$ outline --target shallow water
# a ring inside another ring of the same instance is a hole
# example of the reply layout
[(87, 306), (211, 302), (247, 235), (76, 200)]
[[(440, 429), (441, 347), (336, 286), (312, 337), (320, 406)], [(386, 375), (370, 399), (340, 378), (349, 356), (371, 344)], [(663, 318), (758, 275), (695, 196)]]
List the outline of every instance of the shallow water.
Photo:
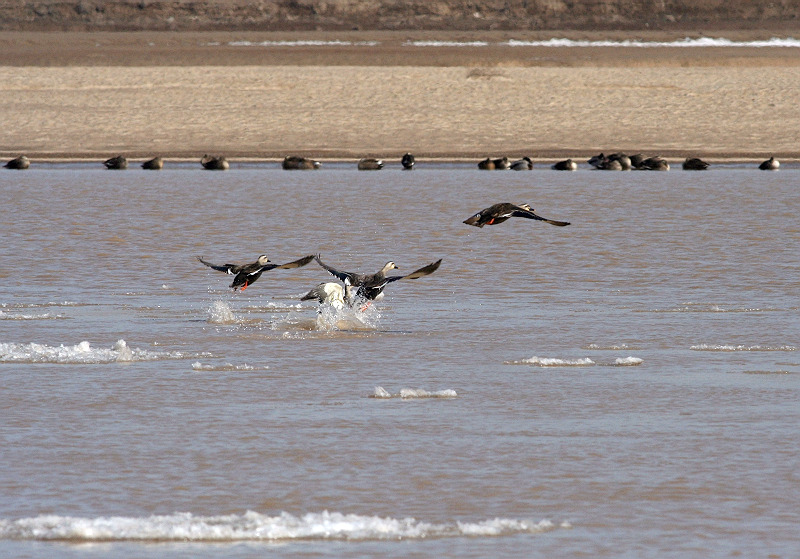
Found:
[[(169, 162), (164, 172), (106, 171), (89, 164), (38, 165), (25, 172), (0, 172), (2, 243), (0, 247), (0, 415), (0, 555), (11, 557), (408, 557), (547, 557), (567, 555), (601, 557), (793, 557), (800, 545), (797, 531), (800, 313), (798, 309), (800, 169), (764, 173), (747, 166), (716, 166), (706, 172), (553, 172), (540, 165), (532, 172), (481, 173), (471, 165), (422, 165), (415, 171), (356, 172), (350, 164), (329, 164), (314, 172), (285, 172), (270, 164), (239, 164), (221, 174)], [(374, 271), (391, 259), (406, 273), (442, 257), (442, 267), (432, 276), (390, 284), (384, 299), (363, 312), (336, 314), (299, 299), (307, 290), (332, 277), (314, 263), (298, 270), (270, 270), (242, 293), (229, 292), (230, 277), (200, 265), (197, 254), (213, 262), (253, 261), (260, 252), (281, 263), (319, 252), (327, 263), (352, 271)], [(460, 221), (498, 201), (529, 202), (542, 216), (573, 222), (566, 229), (521, 219), (478, 230)]]

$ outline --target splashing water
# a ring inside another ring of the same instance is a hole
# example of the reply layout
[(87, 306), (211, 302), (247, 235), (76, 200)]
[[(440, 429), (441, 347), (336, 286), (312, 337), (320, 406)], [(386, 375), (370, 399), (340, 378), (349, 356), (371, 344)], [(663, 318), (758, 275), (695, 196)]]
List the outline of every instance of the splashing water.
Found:
[(236, 323), (237, 319), (230, 307), (227, 303), (221, 300), (218, 300), (213, 302), (211, 306), (208, 310), (208, 322), (216, 324), (229, 324)]

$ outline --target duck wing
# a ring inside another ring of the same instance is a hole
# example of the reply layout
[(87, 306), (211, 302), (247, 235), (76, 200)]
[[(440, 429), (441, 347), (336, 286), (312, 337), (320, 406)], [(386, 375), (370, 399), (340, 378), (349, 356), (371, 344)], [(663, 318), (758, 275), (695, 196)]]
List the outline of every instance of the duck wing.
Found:
[(521, 207), (517, 207), (516, 209), (512, 210), (510, 216), (517, 217), (523, 217), (525, 218), (543, 221), (550, 224), (561, 227), (565, 226), (570, 225), (570, 222), (558, 221), (544, 218), (536, 214), (531, 210), (526, 209)]
[(363, 284), (364, 277), (360, 274), (345, 272), (332, 267), (322, 262), (318, 255), (314, 256), (314, 258), (319, 265), (330, 273), (344, 283), (349, 283), (350, 285), (357, 286)]
[(315, 255), (309, 255), (302, 258), (285, 264), (279, 265), (272, 265), (264, 270), (264, 271), (275, 268), (280, 269), (290, 269), (302, 267), (306, 265), (315, 259)]
[(238, 274), (242, 270), (243, 266), (238, 264), (232, 264), (216, 265), (204, 260), (202, 257), (198, 256), (196, 258), (202, 263), (207, 266), (215, 270), (228, 274), (233, 275)]
[(404, 279), (415, 279), (429, 275), (436, 271), (439, 267), (442, 261), (442, 259), (437, 260), (437, 261), (427, 265), (406, 275), (398, 276), (390, 276), (386, 278), (388, 283)]

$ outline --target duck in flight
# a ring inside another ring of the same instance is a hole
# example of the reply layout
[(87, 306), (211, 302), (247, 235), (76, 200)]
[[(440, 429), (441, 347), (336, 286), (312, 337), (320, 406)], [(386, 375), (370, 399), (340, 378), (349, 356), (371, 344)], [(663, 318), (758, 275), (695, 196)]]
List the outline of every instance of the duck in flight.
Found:
[(512, 217), (522, 217), (546, 222), (558, 226), (566, 226), (570, 224), (569, 222), (559, 221), (547, 219), (535, 214), (533, 209), (527, 204), (498, 203), (484, 209), (467, 219), (463, 223), (481, 228), (485, 225), (493, 225), (501, 223)]
[(314, 259), (314, 255), (307, 256), (295, 261), (280, 265), (272, 263), (265, 254), (261, 254), (255, 262), (247, 264), (231, 264), (217, 265), (206, 261), (198, 255), (197, 258), (203, 264), (215, 270), (235, 276), (233, 281), (230, 287), (235, 291), (239, 289), (244, 290), (250, 285), (259, 279), (262, 273), (274, 269), (288, 269), (301, 267), (306, 265)]
[(404, 279), (414, 279), (429, 275), (436, 271), (440, 266), (442, 259), (427, 265), (406, 275), (389, 276), (385, 275), (391, 270), (397, 268), (394, 262), (390, 261), (385, 264), (382, 269), (373, 274), (361, 274), (342, 271), (325, 264), (317, 255), (315, 259), (319, 265), (343, 282), (344, 286), (343, 295), (343, 300), (353, 305), (352, 299), (359, 297), (371, 302), (382, 297), (384, 288), (390, 283)]

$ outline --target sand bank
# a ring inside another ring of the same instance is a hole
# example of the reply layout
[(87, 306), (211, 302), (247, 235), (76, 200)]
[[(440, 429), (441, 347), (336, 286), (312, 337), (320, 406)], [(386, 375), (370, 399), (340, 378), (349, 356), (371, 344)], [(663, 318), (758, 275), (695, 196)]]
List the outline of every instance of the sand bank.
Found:
[(99, 158), (121, 153), (130, 157), (161, 156), (193, 158), (208, 152), (246, 158), (281, 158), (287, 154), (306, 154), (321, 158), (396, 157), (409, 150), (421, 157), (450, 159), (492, 156), (579, 157), (601, 151), (645, 152), (674, 158), (697, 155), (712, 159), (756, 159), (774, 154), (783, 159), (800, 157), (800, 48), (516, 48), (495, 45), (470, 47), (410, 47), (399, 35), (356, 36), (374, 45), (258, 46), (264, 35), (186, 33), (76, 34), (0, 34), (8, 65), (0, 67), (0, 122), (4, 122), (0, 156)]

